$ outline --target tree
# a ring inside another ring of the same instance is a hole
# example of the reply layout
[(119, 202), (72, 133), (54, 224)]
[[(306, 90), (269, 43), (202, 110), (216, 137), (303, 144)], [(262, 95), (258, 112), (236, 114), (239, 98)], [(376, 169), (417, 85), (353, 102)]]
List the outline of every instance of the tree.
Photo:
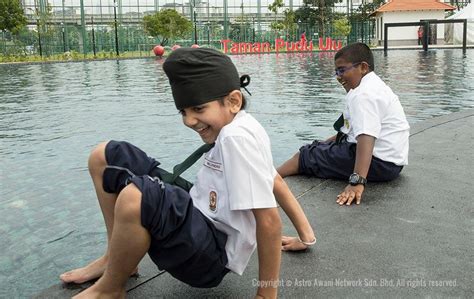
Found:
[(368, 16), (372, 13), (383, 4), (384, 4), (384, 0), (373, 0), (372, 2), (368, 3), (364, 3), (358, 7), (358, 8), (355, 13), (355, 14), (352, 15), (352, 20), (361, 22), (368, 21), (370, 17)]
[[(375, 27), (370, 28), (370, 25), (373, 21), (369, 15), (374, 12), (379, 7), (384, 4), (384, 0), (373, 0), (371, 3), (364, 2), (349, 16), (349, 20), (352, 26), (356, 25), (352, 34), (355, 38), (358, 34), (364, 43), (366, 41), (364, 40), (375, 33), (373, 31)], [(367, 31), (372, 29), (372, 32)]]
[(319, 32), (319, 36), (324, 36), (326, 33), (325, 26), (334, 19), (333, 6), (334, 8), (335, 3), (339, 3), (344, 0), (303, 0), (304, 4), (309, 10), (313, 10), (312, 16), (315, 18), (318, 25)]
[(458, 0), (450, 0), (450, 4), (454, 6), (455, 5), (459, 11), (461, 8), (460, 4)]
[(290, 31), (296, 29), (296, 15), (294, 11), (289, 9), (286, 9), (284, 12), (284, 18), (283, 23), (285, 27), (285, 29)]
[(282, 23), (287, 33), (287, 36), (294, 33), (295, 32), (297, 27), (295, 13), (293, 10), (287, 9), (284, 12), (284, 19)]
[(23, 10), (21, 4), (19, 0), (0, 0), (0, 31), (9, 31), (13, 33), (17, 33), (26, 25), (27, 21), (24, 15)]
[(351, 26), (347, 18), (343, 17), (335, 20), (333, 25), (334, 27), (334, 32), (335, 36), (342, 36), (346, 37), (350, 34), (351, 30)]
[(317, 19), (316, 10), (311, 8), (311, 7), (304, 5), (295, 11), (295, 19), (299, 21), (297, 22), (302, 22), (308, 24), (315, 24), (317, 23)]
[(278, 12), (278, 10), (284, 6), (284, 4), (283, 0), (274, 0), (274, 2), (272, 4), (268, 5), (268, 9), (275, 14), (275, 19), (276, 21), (276, 16)]
[(271, 23), (271, 28), (277, 31), (284, 29), (284, 25), (283, 23), (278, 21), (277, 18), (278, 10), (284, 6), (284, 4), (283, 0), (274, 0), (274, 2), (268, 6), (268, 9), (275, 14), (275, 21)]
[(248, 16), (244, 15), (242, 15), (235, 18), (234, 23), (230, 22), (230, 33), (229, 33), (232, 38), (230, 39), (237, 41), (247, 41), (251, 27)]
[(143, 18), (145, 31), (151, 36), (161, 39), (160, 45), (165, 46), (171, 38), (172, 39), (183, 38), (192, 31), (192, 23), (187, 19), (179, 14), (176, 10), (170, 9), (166, 9), (151, 15), (146, 16)]

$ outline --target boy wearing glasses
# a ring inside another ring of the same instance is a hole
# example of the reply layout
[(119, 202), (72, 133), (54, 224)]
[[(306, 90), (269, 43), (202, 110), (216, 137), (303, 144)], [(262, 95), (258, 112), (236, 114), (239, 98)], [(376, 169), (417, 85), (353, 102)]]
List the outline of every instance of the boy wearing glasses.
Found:
[(374, 62), (373, 55), (369, 47), (362, 43), (355, 43), (346, 46), (338, 51), (335, 56), (335, 75), (346, 91), (346, 105), (343, 113), (334, 126), (338, 134), (324, 141), (318, 141), (302, 146), (296, 154), (277, 169), (282, 177), (298, 174), (302, 174), (324, 178), (348, 180), (348, 184), (337, 197), (336, 202), (340, 205), (350, 205), (355, 200), (356, 205), (360, 203), (367, 181), (389, 181), (394, 179), (398, 176), (404, 165), (408, 165), (409, 133), (409, 126), (399, 99), (392, 91), (374, 72)]

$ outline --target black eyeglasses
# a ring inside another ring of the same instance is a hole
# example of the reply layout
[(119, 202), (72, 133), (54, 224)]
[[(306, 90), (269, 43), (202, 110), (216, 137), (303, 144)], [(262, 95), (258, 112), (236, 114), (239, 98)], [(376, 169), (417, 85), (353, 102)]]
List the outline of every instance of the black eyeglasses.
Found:
[(339, 77), (341, 76), (347, 71), (361, 64), (363, 62), (356, 62), (358, 63), (353, 63), (352, 65), (348, 67), (344, 67), (336, 68), (335, 71), (335, 76)]

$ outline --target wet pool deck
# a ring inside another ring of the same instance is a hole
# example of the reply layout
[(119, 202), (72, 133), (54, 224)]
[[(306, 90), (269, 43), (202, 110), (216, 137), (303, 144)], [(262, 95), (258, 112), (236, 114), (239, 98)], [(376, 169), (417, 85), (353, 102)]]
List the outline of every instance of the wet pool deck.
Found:
[[(335, 197), (344, 186), (345, 182), (301, 177), (291, 177), (286, 180), (299, 199), (317, 233), (318, 245), (303, 253), (282, 253), (280, 297), (292, 298), (317, 297), (383, 298), (406, 297), (444, 298), (448, 297), (465, 298), (472, 297), (473, 292), (474, 254), (473, 189), (474, 144), (473, 140), (474, 108), (425, 121), (412, 126), (410, 141), (410, 164), (402, 172), (401, 176), (393, 182), (368, 184), (361, 206), (339, 207), (335, 202)], [(165, 272), (160, 272), (146, 257), (140, 265), (140, 276), (131, 278), (127, 286), (129, 298), (171, 297), (182, 298), (226, 297), (251, 298), (255, 293), (255, 279), (258, 275), (257, 256), (254, 254), (243, 276), (228, 274), (221, 285), (212, 289), (196, 289), (179, 282)], [(89, 285), (67, 285), (57, 284), (37, 294), (36, 298), (68, 298)], [(294, 231), (286, 217), (284, 233), (293, 235)]]

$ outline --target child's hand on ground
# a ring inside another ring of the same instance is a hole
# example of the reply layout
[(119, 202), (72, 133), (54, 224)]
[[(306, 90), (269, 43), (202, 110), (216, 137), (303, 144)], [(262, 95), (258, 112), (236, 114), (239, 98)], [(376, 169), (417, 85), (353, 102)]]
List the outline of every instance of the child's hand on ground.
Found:
[(336, 203), (340, 205), (351, 205), (355, 198), (355, 204), (360, 204), (362, 196), (362, 194), (365, 188), (363, 184), (355, 185), (355, 186), (348, 184), (345, 188), (337, 197)]
[(302, 243), (299, 238), (295, 237), (282, 236), (282, 251), (299, 251), (307, 249), (309, 246)]

